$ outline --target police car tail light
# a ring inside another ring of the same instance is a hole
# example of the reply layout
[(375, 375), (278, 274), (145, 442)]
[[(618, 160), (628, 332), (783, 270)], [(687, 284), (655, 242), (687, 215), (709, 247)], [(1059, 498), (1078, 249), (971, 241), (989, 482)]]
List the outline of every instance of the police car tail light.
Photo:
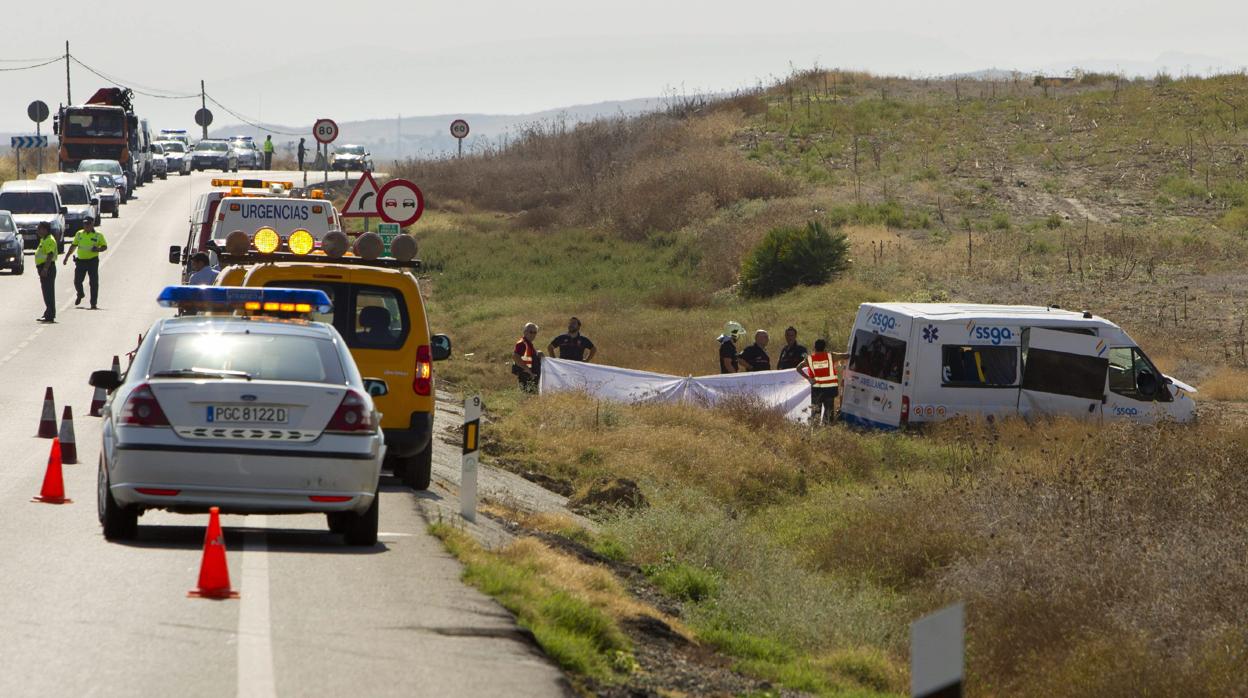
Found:
[(432, 355), (430, 345), (419, 345), (417, 349), (417, 355), (415, 367), (415, 377), (413, 383), (413, 388), (417, 395), (427, 396), (431, 394), (432, 386)]
[(351, 434), (368, 433), (373, 432), (372, 414), (368, 409), (367, 404), (360, 394), (352, 390), (348, 390), (339, 406), (325, 428), (326, 432)]
[(157, 427), (166, 427), (170, 424), (149, 385), (145, 383), (138, 386), (129, 395), (121, 411), (121, 423), (130, 426)]

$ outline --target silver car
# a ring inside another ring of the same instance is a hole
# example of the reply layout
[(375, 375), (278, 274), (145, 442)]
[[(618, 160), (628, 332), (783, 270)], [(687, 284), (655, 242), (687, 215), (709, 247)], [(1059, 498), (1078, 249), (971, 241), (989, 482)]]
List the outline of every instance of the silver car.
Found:
[(237, 159), (237, 165), (239, 169), (250, 169), (254, 170), (259, 169), (263, 166), (263, 158), (259, 150), (251, 137), (237, 137), (231, 140), (231, 147)]
[(354, 170), (361, 171), (372, 171), (373, 167), (371, 156), (366, 147), (362, 145), (345, 144), (337, 147), (331, 157), (331, 169), (346, 171)]
[(85, 173), (92, 182), (100, 200), (99, 210), (103, 213), (110, 213), (113, 218), (119, 217), (120, 195), (113, 177), (107, 173), (97, 172)]
[(176, 173), (180, 175), (188, 175), (191, 171), (191, 162), (186, 145), (179, 140), (169, 140), (156, 143), (162, 148), (167, 173)]
[[(377, 538), (379, 477), (385, 449), (380, 419), (369, 392), (385, 393), (385, 382), (362, 378), (342, 337), (331, 324), (254, 315), (247, 317), (220, 315), (159, 319), (146, 334), (124, 378), (110, 370), (93, 372), (90, 384), (113, 391), (104, 408), (97, 495), (98, 513), (106, 539), (133, 538), (140, 514), (156, 508), (181, 513), (201, 513), (216, 505), (223, 513), (326, 514), (329, 530), (342, 533), (349, 545), (374, 545)], [(330, 311), (329, 299), (322, 291), (183, 286), (166, 288), (161, 295), (162, 304), (186, 308), (179, 300), (192, 299), (194, 309), (218, 311), (217, 301), (262, 308), (272, 302), (287, 317)]]
[(163, 179), (167, 179), (168, 167), (163, 147), (158, 143), (154, 143), (150, 145), (151, 159), (150, 164), (153, 177)]

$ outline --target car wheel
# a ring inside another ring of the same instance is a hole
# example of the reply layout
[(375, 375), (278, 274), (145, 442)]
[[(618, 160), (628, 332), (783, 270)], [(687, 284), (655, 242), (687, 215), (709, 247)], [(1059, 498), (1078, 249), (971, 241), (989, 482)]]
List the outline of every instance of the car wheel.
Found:
[(94, 217), (94, 222), (96, 226), (99, 226), (101, 223), (102, 216), (98, 214)]
[(111, 541), (133, 539), (137, 534), (137, 525), (138, 515), (134, 510), (121, 507), (112, 496), (109, 486), (107, 473), (102, 454), (99, 463), (97, 482), (97, 505), (98, 517), (103, 529), (104, 538)]
[(399, 475), (403, 483), (415, 490), (427, 490), (431, 482), (432, 456), (432, 441), (423, 450), (415, 455), (396, 459), (396, 463), (401, 472)]
[(371, 505), (363, 514), (347, 513), (343, 534), (346, 544), (354, 546), (371, 546), (376, 544), (378, 528), (380, 495), (378, 490), (375, 494)]
[(328, 528), (332, 533), (341, 534), (345, 533), (347, 527), (349, 512), (330, 512), (326, 514)]
[(12, 272), (13, 275), (22, 275), (24, 272), (24, 262), (17, 264), (17, 266), (13, 267)]
[(162, 180), (166, 180), (167, 178), (167, 172), (165, 173), (163, 173), (158, 177)]
[(112, 212), (112, 218), (117, 218), (119, 215), (119, 211), (116, 207)]

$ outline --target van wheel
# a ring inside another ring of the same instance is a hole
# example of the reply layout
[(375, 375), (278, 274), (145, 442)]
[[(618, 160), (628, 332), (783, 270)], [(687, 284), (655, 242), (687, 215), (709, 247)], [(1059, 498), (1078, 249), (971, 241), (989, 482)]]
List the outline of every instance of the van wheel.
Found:
[(345, 533), (347, 526), (349, 512), (328, 512), (326, 515), (328, 528), (332, 533), (341, 534)]
[(379, 491), (374, 494), (372, 505), (362, 514), (357, 514), (345, 511), (346, 517), (343, 533), (346, 544), (353, 546), (372, 546), (376, 544), (377, 538), (379, 515), (379, 504), (380, 496)]
[(118, 218), (119, 216), (119, 209), (115, 207), (113, 211), (112, 212), (112, 218)]
[(12, 275), (22, 275), (24, 272), (24, 262), (20, 263), (12, 269)]
[(421, 452), (413, 456), (396, 459), (398, 465), (402, 472), (400, 476), (403, 483), (415, 490), (427, 490), (431, 482), (432, 456), (432, 440)]

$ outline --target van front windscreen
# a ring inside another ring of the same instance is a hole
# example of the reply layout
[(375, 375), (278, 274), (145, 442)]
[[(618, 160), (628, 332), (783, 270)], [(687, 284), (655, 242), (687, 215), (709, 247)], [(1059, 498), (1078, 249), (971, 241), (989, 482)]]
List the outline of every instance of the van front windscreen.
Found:
[(55, 196), (49, 192), (5, 192), (0, 194), (0, 209), (9, 211), (14, 214), (54, 214), (58, 212)]
[(907, 342), (865, 330), (858, 330), (855, 334), (853, 347), (848, 366), (848, 370), (871, 377), (900, 384), (902, 378)]
[(85, 187), (81, 184), (60, 184), (58, 187), (63, 204), (68, 205), (85, 205), (90, 203)]

